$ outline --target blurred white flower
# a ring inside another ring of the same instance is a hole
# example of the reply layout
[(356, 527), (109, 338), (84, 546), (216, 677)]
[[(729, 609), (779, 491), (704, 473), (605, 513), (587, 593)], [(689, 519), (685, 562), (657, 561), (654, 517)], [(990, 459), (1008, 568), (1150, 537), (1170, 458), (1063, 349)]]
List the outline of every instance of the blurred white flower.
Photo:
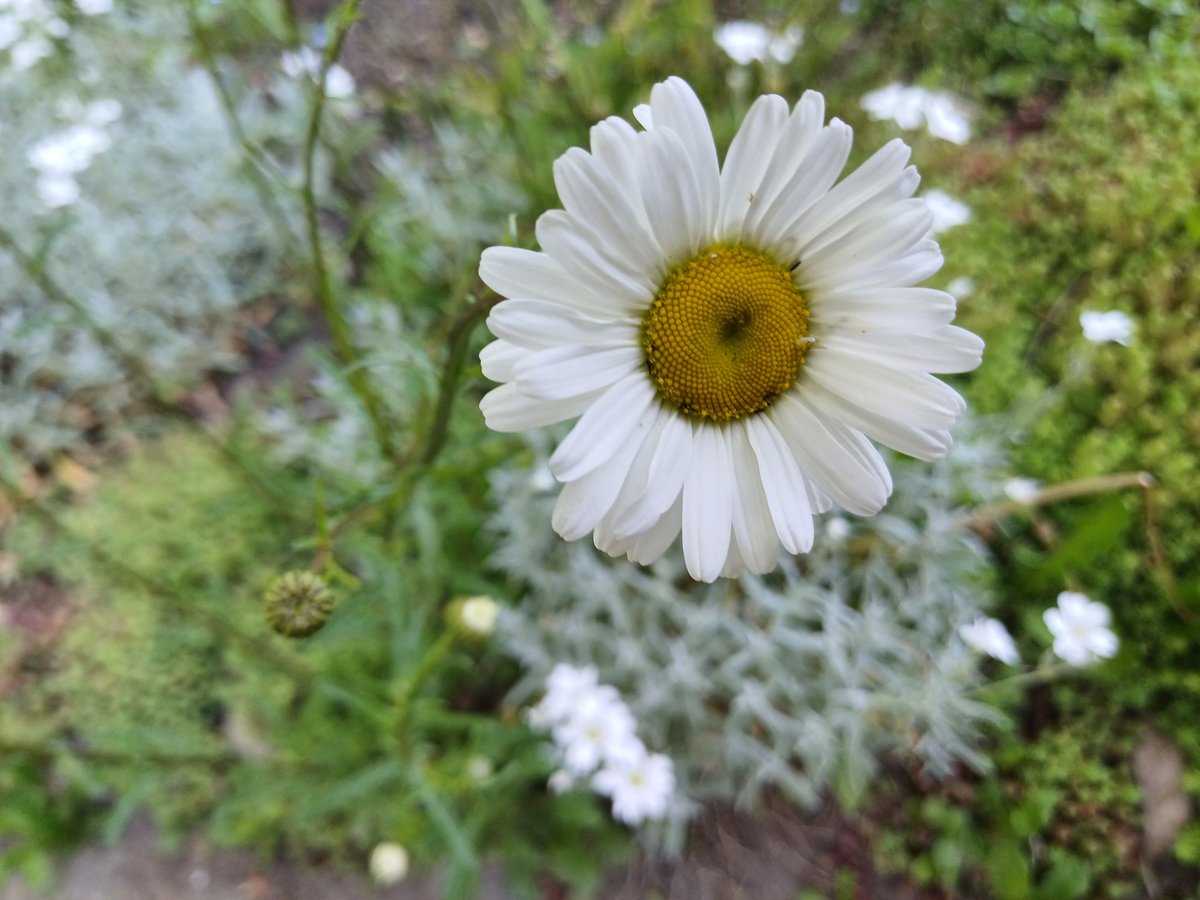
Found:
[(83, 113), (84, 122), (96, 128), (100, 128), (118, 121), (121, 117), (123, 110), (121, 103), (117, 99), (107, 98), (88, 103)]
[(612, 810), (614, 818), (629, 825), (637, 825), (646, 819), (658, 819), (664, 816), (675, 789), (675, 780), (672, 761), (663, 754), (643, 754), (631, 760), (606, 765), (593, 777), (593, 787), (598, 793), (612, 798)]
[[(281, 67), (285, 74), (294, 78), (306, 77), (311, 80), (315, 80), (320, 72), (322, 60), (321, 54), (312, 47), (306, 46), (294, 51), (285, 51), (281, 57)], [(335, 99), (342, 99), (353, 95), (355, 88), (355, 81), (348, 71), (335, 62), (326, 72), (325, 83), (325, 96)]]
[(52, 53), (52, 45), (43, 37), (39, 35), (25, 38), (12, 46), (11, 54), (13, 67), (17, 71), (24, 71), (30, 68), (39, 61)]
[(541, 701), (530, 710), (529, 717), (532, 726), (552, 728), (563, 721), (589, 696), (597, 689), (597, 672), (593, 666), (576, 667), (563, 663), (555, 665), (547, 678), (545, 695)]
[(962, 300), (970, 296), (975, 291), (975, 280), (967, 276), (960, 276), (953, 279), (947, 286), (946, 290), (958, 300)]
[(577, 775), (587, 774), (600, 765), (630, 760), (645, 749), (636, 735), (636, 724), (632, 715), (615, 690), (607, 686), (600, 686), (583, 698), (582, 702), (562, 721), (553, 730), (553, 737), (563, 754), (564, 768)]
[(409, 869), (409, 853), (402, 845), (392, 842), (385, 842), (377, 845), (372, 851), (369, 862), (369, 869), (371, 876), (376, 883), (385, 886), (395, 884), (404, 878)]
[(1015, 665), (1018, 661), (1018, 654), (1013, 639), (1003, 624), (996, 619), (987, 617), (977, 617), (974, 621), (960, 626), (958, 630), (960, 636), (967, 645), (978, 651), (1010, 665)]
[(548, 786), (551, 791), (556, 794), (562, 794), (574, 787), (577, 781), (576, 777), (571, 773), (564, 769), (558, 769), (550, 775), (548, 782)]
[(75, 0), (75, 7), (82, 13), (86, 15), (97, 15), (106, 13), (111, 11), (113, 7), (113, 0)]
[(754, 61), (766, 62), (768, 58), (784, 65), (793, 59), (804, 38), (804, 29), (797, 25), (790, 25), (782, 32), (776, 32), (762, 24), (746, 20), (736, 20), (720, 24), (714, 28), (713, 39), (738, 65), (747, 65)]
[(1109, 626), (1111, 618), (1110, 610), (1104, 604), (1092, 601), (1082, 593), (1066, 591), (1059, 594), (1056, 607), (1047, 609), (1042, 617), (1054, 638), (1053, 653), (1071, 665), (1082, 666), (1103, 658), (1113, 657), (1118, 647), (1118, 639)]
[(882, 88), (869, 92), (862, 97), (860, 103), (873, 120), (892, 120), (903, 129), (912, 130), (924, 125), (934, 136), (959, 144), (964, 144), (970, 138), (970, 122), (958, 99), (950, 94), (897, 83), (892, 83)]
[(1115, 342), (1128, 347), (1132, 344), (1134, 332), (1134, 321), (1127, 313), (1117, 310), (1102, 312), (1085, 311), (1080, 314), (1080, 323), (1086, 339), (1094, 343)]
[(1041, 489), (1041, 482), (1034, 479), (1022, 477), (1015, 477), (1010, 479), (1005, 483), (1004, 492), (1011, 500), (1021, 503), (1029, 503), (1037, 496)]
[(851, 529), (849, 522), (843, 517), (834, 515), (828, 518), (825, 523), (825, 533), (827, 538), (832, 541), (840, 541), (849, 536)]
[(495, 774), (495, 769), (492, 760), (485, 756), (479, 755), (474, 755), (469, 759), (466, 767), (467, 773), (472, 779), (478, 782), (483, 782), (488, 780)]
[(934, 189), (927, 192), (924, 197), (933, 215), (932, 231), (935, 235), (950, 229), (968, 223), (971, 218), (971, 208), (942, 190)]
[(72, 204), (78, 200), (81, 192), (78, 184), (72, 176), (67, 174), (46, 174), (40, 176), (35, 183), (39, 199), (44, 206), (49, 209), (55, 209)]

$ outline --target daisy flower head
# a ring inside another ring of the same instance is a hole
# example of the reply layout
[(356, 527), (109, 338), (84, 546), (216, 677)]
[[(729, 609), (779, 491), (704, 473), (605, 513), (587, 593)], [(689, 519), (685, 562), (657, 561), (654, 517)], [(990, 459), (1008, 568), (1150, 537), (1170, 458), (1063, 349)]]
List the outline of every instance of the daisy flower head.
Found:
[(955, 301), (948, 293), (914, 286), (941, 268), (928, 202), (913, 196), (919, 180), (904, 142), (895, 139), (839, 182), (851, 145), (851, 128), (836, 119), (826, 122), (823, 96), (810, 90), (792, 108), (776, 94), (760, 97), (750, 108), (721, 165), (704, 108), (685, 81), (674, 77), (653, 87), (649, 103), (633, 111), (641, 130), (614, 116), (593, 127), (589, 151), (573, 147), (555, 162), (554, 174), (563, 208), (545, 212), (536, 223), (540, 251), (492, 246), (481, 257), (480, 278), (502, 297), (487, 322), (496, 339), (480, 354), (485, 376), (500, 383), (480, 404), (488, 425), (498, 431), (519, 431), (579, 418), (548, 462), (562, 488), (551, 524), (567, 540), (592, 535), (600, 550), (648, 565), (680, 537), (688, 573), (699, 581), (775, 569), (781, 548), (792, 555), (812, 549), (814, 515), (838, 506), (855, 515), (874, 515), (892, 492), (891, 476), (872, 439), (924, 460), (940, 458), (951, 445), (950, 430), (966, 407), (957, 393), (929, 374), (967, 372), (981, 361), (982, 341), (952, 324)]

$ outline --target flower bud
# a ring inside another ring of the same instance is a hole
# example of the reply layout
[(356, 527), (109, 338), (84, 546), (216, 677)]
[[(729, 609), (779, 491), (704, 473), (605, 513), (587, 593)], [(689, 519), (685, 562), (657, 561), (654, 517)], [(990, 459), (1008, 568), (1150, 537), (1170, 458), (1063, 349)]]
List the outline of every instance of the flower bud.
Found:
[(499, 613), (499, 606), (490, 596), (458, 597), (450, 603), (446, 610), (446, 623), (456, 635), (469, 642), (480, 643), (486, 642), (493, 632)]
[(392, 885), (403, 879), (409, 870), (409, 855), (407, 851), (402, 845), (392, 842), (385, 842), (377, 845), (372, 851), (369, 862), (369, 869), (371, 876), (376, 883), (382, 886)]
[(312, 635), (324, 625), (332, 610), (332, 596), (323, 579), (311, 571), (295, 570), (277, 576), (269, 583), (264, 596), (267, 620), (276, 632), (288, 637), (301, 638)]

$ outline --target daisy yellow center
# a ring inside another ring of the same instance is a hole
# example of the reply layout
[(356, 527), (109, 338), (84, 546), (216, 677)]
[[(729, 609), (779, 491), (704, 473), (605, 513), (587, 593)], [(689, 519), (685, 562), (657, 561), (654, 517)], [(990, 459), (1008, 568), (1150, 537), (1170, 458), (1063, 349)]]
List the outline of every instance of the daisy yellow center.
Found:
[(648, 370), (662, 398), (690, 417), (720, 421), (733, 420), (762, 411), (791, 386), (803, 364), (808, 340), (808, 308), (788, 269), (759, 251), (739, 246), (712, 245), (667, 274), (642, 322), (642, 342)]

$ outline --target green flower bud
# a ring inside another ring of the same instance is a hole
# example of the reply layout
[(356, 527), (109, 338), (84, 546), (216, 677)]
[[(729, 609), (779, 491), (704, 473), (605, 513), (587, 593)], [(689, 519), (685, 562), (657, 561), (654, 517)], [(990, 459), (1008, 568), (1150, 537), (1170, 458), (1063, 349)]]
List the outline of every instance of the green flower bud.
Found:
[(445, 614), (448, 627), (459, 637), (469, 642), (478, 643), (486, 642), (493, 632), (499, 613), (499, 605), (489, 596), (457, 597), (448, 606)]
[(277, 633), (294, 638), (302, 638), (314, 634), (324, 625), (332, 610), (332, 596), (324, 580), (311, 571), (293, 570), (275, 577), (268, 585), (264, 596), (267, 620)]

